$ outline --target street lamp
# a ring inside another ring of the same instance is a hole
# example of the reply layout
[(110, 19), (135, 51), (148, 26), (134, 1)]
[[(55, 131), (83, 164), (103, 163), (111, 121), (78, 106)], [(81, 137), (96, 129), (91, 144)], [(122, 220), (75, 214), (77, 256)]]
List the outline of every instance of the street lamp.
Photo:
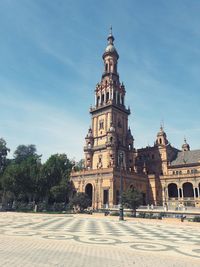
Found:
[(123, 207), (122, 199), (123, 189), (123, 180), (122, 176), (123, 160), (123, 152), (119, 152), (119, 159), (120, 175), (120, 198), (119, 213), (119, 220), (124, 220)]

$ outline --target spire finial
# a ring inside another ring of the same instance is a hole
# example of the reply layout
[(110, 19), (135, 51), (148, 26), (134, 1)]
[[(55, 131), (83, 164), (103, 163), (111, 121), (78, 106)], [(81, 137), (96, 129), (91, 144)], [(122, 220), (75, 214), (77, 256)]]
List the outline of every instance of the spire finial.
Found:
[(110, 35), (112, 35), (112, 24), (110, 27)]
[(114, 37), (112, 33), (112, 26), (110, 26), (110, 29), (109, 34), (107, 39), (109, 44), (113, 44), (114, 40)]

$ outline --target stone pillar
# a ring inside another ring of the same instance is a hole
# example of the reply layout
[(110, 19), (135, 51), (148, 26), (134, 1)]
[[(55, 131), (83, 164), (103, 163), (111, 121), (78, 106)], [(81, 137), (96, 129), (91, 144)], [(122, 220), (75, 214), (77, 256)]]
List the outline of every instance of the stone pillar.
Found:
[(95, 207), (97, 210), (99, 207), (99, 192), (98, 181), (98, 177), (95, 181), (96, 194)]
[(97, 104), (97, 95), (95, 93), (95, 107)]
[(112, 209), (113, 205), (113, 179), (110, 179), (110, 184), (109, 197), (109, 207), (111, 207)]
[(196, 194), (195, 187), (193, 185), (193, 190), (194, 198), (196, 198)]
[(178, 187), (177, 186), (178, 194), (178, 199), (180, 199), (180, 192)]
[(169, 200), (168, 189), (168, 185), (166, 188), (166, 196), (167, 202)]
[(111, 97), (110, 95), (112, 101), (113, 99), (113, 88), (111, 88)]
[(162, 193), (163, 205), (166, 201), (165, 188), (165, 186), (162, 190)]
[(198, 185), (197, 189), (198, 195), (198, 199), (200, 196), (200, 190)]
[(102, 178), (100, 178), (99, 187), (99, 208), (102, 208), (103, 206), (103, 196), (102, 193), (103, 195), (102, 186), (102, 182), (103, 182)]

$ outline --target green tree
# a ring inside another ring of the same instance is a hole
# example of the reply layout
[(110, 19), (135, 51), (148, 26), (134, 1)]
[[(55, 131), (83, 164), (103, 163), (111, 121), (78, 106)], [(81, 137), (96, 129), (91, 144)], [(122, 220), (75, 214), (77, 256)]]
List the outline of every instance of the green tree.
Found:
[(129, 189), (125, 192), (122, 194), (122, 203), (126, 206), (124, 207), (132, 209), (134, 217), (135, 215), (136, 217), (136, 210), (142, 203), (142, 194), (134, 188), (130, 188), (132, 189)]
[(0, 138), (0, 175), (3, 172), (7, 164), (7, 155), (10, 150), (11, 149), (7, 148), (7, 146), (6, 141), (2, 138)]
[(82, 211), (87, 208), (91, 206), (92, 205), (92, 201), (91, 200), (88, 196), (87, 194), (80, 192), (78, 193), (76, 193), (72, 199), (71, 198), (70, 204), (75, 207), (80, 209), (80, 211)]
[(2, 203), (4, 207), (7, 207), (7, 204), (12, 201), (15, 200), (20, 190), (19, 188), (21, 183), (18, 182), (20, 175), (20, 169), (18, 165), (16, 164), (12, 164), (8, 165), (3, 174), (2, 177), (1, 181), (3, 190)]
[(66, 154), (55, 154), (50, 157), (42, 167), (40, 179), (40, 192), (46, 199), (46, 201), (49, 201), (51, 196), (58, 198), (57, 199), (61, 197), (57, 195), (63, 195), (65, 190), (69, 191), (69, 185), (70, 175), (72, 167), (72, 162), (68, 159)]
[(66, 207), (66, 205), (69, 201), (70, 197), (71, 199), (75, 191), (75, 189), (72, 182), (66, 179), (64, 179), (59, 183), (61, 184), (51, 187), (50, 192), (52, 195), (56, 203), (57, 202), (64, 202)]
[[(3, 193), (3, 197), (5, 204), (7, 201), (8, 195), (12, 195), (14, 200), (23, 201), (33, 201), (37, 197), (38, 187), (38, 180), (40, 172), (41, 166), (40, 156), (36, 155), (36, 149), (34, 145), (30, 145), (30, 149), (23, 145), (19, 145), (14, 154), (15, 156), (15, 160), (11, 161), (9, 165), (6, 168), (2, 176), (1, 182), (2, 186)], [(24, 152), (27, 151), (27, 153)]]
[(32, 144), (30, 145), (19, 145), (15, 151), (14, 154), (14, 158), (16, 163), (20, 163), (21, 162), (29, 157), (36, 156), (41, 157), (37, 155), (36, 150), (36, 146)]

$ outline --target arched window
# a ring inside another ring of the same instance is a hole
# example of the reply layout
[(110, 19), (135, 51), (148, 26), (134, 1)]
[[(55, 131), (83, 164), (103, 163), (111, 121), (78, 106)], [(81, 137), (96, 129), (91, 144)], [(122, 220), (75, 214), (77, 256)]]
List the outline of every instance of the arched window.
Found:
[(91, 201), (92, 203), (93, 194), (93, 190), (92, 183), (91, 185), (90, 183), (86, 185), (85, 189), (85, 193), (87, 194)]
[(108, 102), (109, 98), (109, 92), (107, 92), (106, 95), (106, 104)]
[(168, 194), (169, 198), (173, 198), (178, 197), (178, 189), (176, 184), (174, 183), (172, 183), (168, 185)]
[(100, 96), (98, 96), (97, 99), (97, 106), (101, 105), (100, 104)]
[(103, 93), (102, 96), (102, 105), (104, 103), (105, 97)]
[(161, 145), (162, 143), (162, 139), (160, 137), (159, 142)]
[(119, 190), (117, 190), (116, 193), (116, 205), (118, 205), (119, 204), (120, 196)]
[(105, 70), (107, 73), (108, 69), (108, 64), (106, 62), (105, 66)]
[(122, 96), (121, 100), (122, 98), (122, 105), (124, 105), (124, 96)]
[(113, 97), (115, 104), (116, 102), (116, 92), (114, 92)]
[(183, 197), (194, 197), (194, 194), (193, 187), (192, 183), (187, 182), (183, 184)]
[(114, 64), (114, 72), (117, 73), (117, 64)]

